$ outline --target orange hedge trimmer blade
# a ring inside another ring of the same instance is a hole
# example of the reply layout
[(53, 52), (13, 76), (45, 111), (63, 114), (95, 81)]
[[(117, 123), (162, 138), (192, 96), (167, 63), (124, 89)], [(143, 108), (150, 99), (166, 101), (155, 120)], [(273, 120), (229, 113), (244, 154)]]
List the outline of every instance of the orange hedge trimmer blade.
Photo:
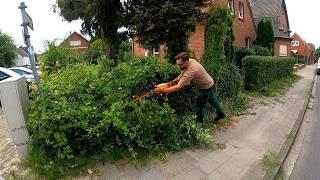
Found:
[(150, 96), (150, 92), (148, 93), (147, 93), (137, 98), (136, 98), (131, 102), (134, 102), (135, 103), (148, 96)]

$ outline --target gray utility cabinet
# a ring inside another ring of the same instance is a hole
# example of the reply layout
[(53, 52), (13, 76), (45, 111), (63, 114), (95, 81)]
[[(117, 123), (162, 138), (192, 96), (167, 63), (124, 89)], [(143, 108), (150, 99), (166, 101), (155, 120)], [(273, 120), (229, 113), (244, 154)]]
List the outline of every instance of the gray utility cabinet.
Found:
[(26, 155), (26, 146), (29, 136), (28, 132), (26, 128), (26, 123), (29, 104), (28, 94), (27, 89), (27, 84), (25, 78), (22, 76), (18, 77), (11, 77), (4, 80), (0, 81), (0, 96), (1, 100), (2, 108), (5, 118), (7, 127), (10, 133), (16, 149), (20, 159), (25, 159)]

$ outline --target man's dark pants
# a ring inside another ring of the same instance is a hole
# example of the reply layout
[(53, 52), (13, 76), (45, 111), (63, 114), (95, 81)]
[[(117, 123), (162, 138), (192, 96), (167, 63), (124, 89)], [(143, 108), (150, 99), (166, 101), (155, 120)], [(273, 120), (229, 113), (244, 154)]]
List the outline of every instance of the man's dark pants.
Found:
[(206, 109), (206, 105), (208, 101), (216, 110), (218, 115), (224, 115), (224, 111), (217, 99), (216, 95), (215, 94), (215, 88), (214, 86), (208, 89), (199, 89), (197, 96), (197, 118), (198, 122), (203, 122), (204, 114)]

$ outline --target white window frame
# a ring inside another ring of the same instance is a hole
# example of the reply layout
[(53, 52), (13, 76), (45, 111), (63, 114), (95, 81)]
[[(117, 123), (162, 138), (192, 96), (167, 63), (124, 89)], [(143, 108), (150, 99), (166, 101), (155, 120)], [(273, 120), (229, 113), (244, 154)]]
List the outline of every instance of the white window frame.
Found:
[(68, 42), (71, 44), (69, 45), (75, 47), (76, 46), (80, 46), (81, 45), (81, 41), (79, 40), (75, 40), (77, 41), (72, 41)]
[(153, 49), (153, 54), (154, 56), (158, 56), (158, 58), (160, 54), (158, 49), (157, 51), (154, 47)]
[(148, 57), (149, 53), (149, 50), (145, 50), (144, 52), (144, 56), (147, 57)]
[(246, 48), (250, 48), (251, 42), (251, 41), (250, 37), (246, 37), (245, 40), (245, 44)]
[(240, 2), (239, 3), (239, 19), (244, 19), (244, 3)]
[(299, 41), (295, 40), (291, 42), (291, 46), (299, 46)]
[[(234, 14), (234, 0), (228, 0), (228, 6), (231, 12), (231, 14)], [(230, 4), (231, 1), (231, 6)]]

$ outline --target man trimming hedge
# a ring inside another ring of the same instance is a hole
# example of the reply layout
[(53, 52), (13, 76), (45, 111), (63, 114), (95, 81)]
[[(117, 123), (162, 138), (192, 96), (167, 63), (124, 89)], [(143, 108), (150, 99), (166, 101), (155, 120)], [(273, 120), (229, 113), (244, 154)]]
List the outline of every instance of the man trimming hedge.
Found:
[(190, 83), (199, 89), (197, 96), (197, 119), (199, 122), (203, 122), (203, 119), (205, 108), (208, 101), (217, 111), (217, 115), (213, 122), (216, 122), (225, 117), (224, 111), (217, 99), (214, 93), (214, 82), (213, 78), (209, 75), (201, 64), (195, 60), (189, 57), (188, 52), (182, 52), (175, 56), (176, 63), (179, 67), (181, 71), (180, 75), (172, 81), (165, 83), (159, 84), (155, 90), (155, 93), (160, 94), (167, 94), (181, 90), (182, 88), (186, 86)]

